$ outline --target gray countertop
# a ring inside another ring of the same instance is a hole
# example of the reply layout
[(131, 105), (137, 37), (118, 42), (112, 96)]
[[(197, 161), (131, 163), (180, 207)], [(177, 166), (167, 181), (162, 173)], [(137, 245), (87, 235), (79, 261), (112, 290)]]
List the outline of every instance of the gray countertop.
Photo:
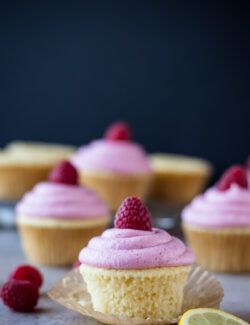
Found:
[[(41, 291), (41, 297), (36, 312), (25, 314), (12, 312), (0, 302), (0, 320), (1, 325), (11, 325), (15, 324), (30, 325), (42, 324), (51, 325), (65, 324), (76, 325), (82, 324), (87, 325), (95, 325), (99, 324), (98, 322), (69, 310), (52, 301), (47, 297), (46, 293), (50, 286), (62, 277), (70, 269), (64, 268), (48, 268), (42, 267), (41, 270), (44, 276), (45, 282)], [(250, 274), (241, 274), (237, 275), (225, 274), (216, 274), (217, 278), (221, 281), (225, 291), (225, 295), (220, 308), (238, 316), (249, 322), (250, 322)], [(18, 234), (13, 230), (0, 230), (0, 286), (5, 282), (9, 273), (18, 265), (25, 262), (21, 249)]]

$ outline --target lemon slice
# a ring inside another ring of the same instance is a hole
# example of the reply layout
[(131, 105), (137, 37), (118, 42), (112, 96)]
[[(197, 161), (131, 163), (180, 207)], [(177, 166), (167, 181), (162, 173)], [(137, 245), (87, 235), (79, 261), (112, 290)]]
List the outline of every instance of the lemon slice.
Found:
[(192, 309), (184, 313), (182, 317), (179, 322), (179, 325), (250, 325), (247, 322), (235, 316), (220, 310), (213, 309), (207, 308), (200, 308), (196, 309)]

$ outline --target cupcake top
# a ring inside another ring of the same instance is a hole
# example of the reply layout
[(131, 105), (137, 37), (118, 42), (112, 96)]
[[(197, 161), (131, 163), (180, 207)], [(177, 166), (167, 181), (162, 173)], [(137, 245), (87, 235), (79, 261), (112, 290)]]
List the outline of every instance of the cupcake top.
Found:
[(172, 236), (164, 230), (152, 228), (151, 218), (147, 209), (139, 199), (134, 197), (129, 197), (123, 203), (116, 214), (115, 221), (115, 228), (107, 230), (100, 236), (91, 239), (87, 247), (83, 248), (79, 256), (80, 262), (94, 266), (115, 269), (142, 269), (160, 267), (189, 265), (194, 263), (195, 259), (193, 252), (178, 239)]
[(97, 140), (92, 142), (88, 145), (82, 146), (72, 158), (72, 163), (78, 168), (83, 170), (104, 171), (115, 172), (127, 174), (142, 173), (150, 173), (151, 171), (148, 159), (143, 147), (136, 143), (131, 141), (131, 133), (128, 125), (123, 122), (116, 122), (107, 130), (103, 139)]
[(67, 219), (83, 219), (96, 218), (108, 215), (109, 212), (108, 207), (99, 197), (95, 192), (77, 184), (77, 173), (74, 167), (69, 162), (63, 161), (57, 165), (50, 175), (49, 182), (43, 182), (36, 185), (31, 192), (26, 193), (22, 199), (17, 205), (16, 210), (18, 214), (24, 216), (45, 217)]
[(241, 227), (250, 226), (250, 193), (248, 188), (248, 184), (245, 171), (241, 166), (233, 166), (223, 175), (219, 183), (194, 199), (187, 207), (185, 207), (182, 213), (182, 220), (187, 223), (199, 226), (210, 227)]

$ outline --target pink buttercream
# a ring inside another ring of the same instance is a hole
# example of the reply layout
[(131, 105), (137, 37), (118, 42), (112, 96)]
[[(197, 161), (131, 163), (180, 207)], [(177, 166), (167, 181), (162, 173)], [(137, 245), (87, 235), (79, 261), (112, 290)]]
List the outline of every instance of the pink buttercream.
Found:
[(125, 141), (112, 141), (101, 139), (103, 140), (97, 140), (92, 142), (88, 145), (82, 146), (72, 158), (72, 162), (76, 167), (80, 169), (109, 171), (123, 173), (147, 173), (151, 172), (149, 162), (146, 154), (143, 148), (138, 144), (133, 142)]
[(140, 269), (171, 266), (179, 266), (193, 264), (195, 260), (195, 257), (192, 251), (179, 240), (163, 230), (155, 228), (151, 231), (147, 231), (128, 229), (118, 229), (115, 228), (104, 231), (102, 235), (91, 239), (87, 247), (83, 248), (79, 255), (79, 260), (83, 263), (93, 266), (116, 269)]
[(224, 191), (218, 190), (216, 186), (209, 189), (204, 193), (195, 198), (189, 205), (185, 207), (182, 213), (182, 218), (184, 222), (200, 226), (211, 227), (241, 227), (250, 226), (250, 192), (248, 189), (242, 188), (236, 184), (232, 184), (228, 190)]
[(28, 192), (17, 205), (16, 210), (19, 215), (41, 217), (47, 217), (67, 219), (96, 218), (107, 215), (109, 214), (108, 207), (99, 197), (96, 193), (82, 186), (64, 184), (43, 182), (36, 185), (31, 192)]

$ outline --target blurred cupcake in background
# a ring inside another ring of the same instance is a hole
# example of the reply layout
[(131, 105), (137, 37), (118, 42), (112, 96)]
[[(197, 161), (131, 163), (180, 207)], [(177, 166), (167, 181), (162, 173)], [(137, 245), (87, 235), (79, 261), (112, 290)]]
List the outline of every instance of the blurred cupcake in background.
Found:
[(207, 161), (203, 159), (171, 154), (156, 153), (151, 155), (150, 156), (150, 161), (153, 172), (153, 182), (150, 195), (155, 200), (176, 204), (185, 204), (189, 202), (198, 194), (204, 190), (212, 173), (212, 165)]
[(27, 193), (17, 205), (16, 209), (17, 215), (17, 223), (24, 251), (27, 257), (31, 262), (43, 265), (52, 265), (56, 266), (65, 265), (71, 265), (77, 260), (80, 249), (87, 244), (92, 237), (102, 233), (109, 224), (109, 211), (108, 207), (99, 197), (96, 193), (83, 186), (78, 185), (78, 175), (76, 169), (67, 161), (62, 161), (53, 169), (49, 177), (49, 181), (37, 184), (32, 191)]
[(222, 176), (220, 180), (216, 185), (197, 197), (183, 210), (182, 215), (183, 227), (188, 243), (195, 253), (197, 259), (197, 263), (204, 267), (215, 271), (230, 272), (250, 271), (250, 198), (249, 187), (245, 169), (241, 166), (235, 165), (228, 169)]
[(24, 193), (31, 189), (37, 183), (46, 180), (48, 174), (56, 163), (63, 159), (68, 159), (74, 153), (75, 149), (73, 146), (54, 144), (48, 144), (36, 142), (17, 142), (19, 141), (10, 143), (5, 149), (0, 150), (0, 200), (13, 201), (20, 199)]
[(124, 122), (116, 122), (109, 127), (105, 133), (103, 139), (93, 141), (88, 145), (81, 147), (72, 158), (73, 164), (78, 168), (80, 176), (80, 182), (85, 184), (98, 192), (101, 196), (108, 204), (114, 212), (126, 197), (131, 196), (136, 196), (144, 199), (148, 192), (152, 174), (147, 155), (142, 146), (132, 141), (132, 137), (130, 128), (128, 124)]

